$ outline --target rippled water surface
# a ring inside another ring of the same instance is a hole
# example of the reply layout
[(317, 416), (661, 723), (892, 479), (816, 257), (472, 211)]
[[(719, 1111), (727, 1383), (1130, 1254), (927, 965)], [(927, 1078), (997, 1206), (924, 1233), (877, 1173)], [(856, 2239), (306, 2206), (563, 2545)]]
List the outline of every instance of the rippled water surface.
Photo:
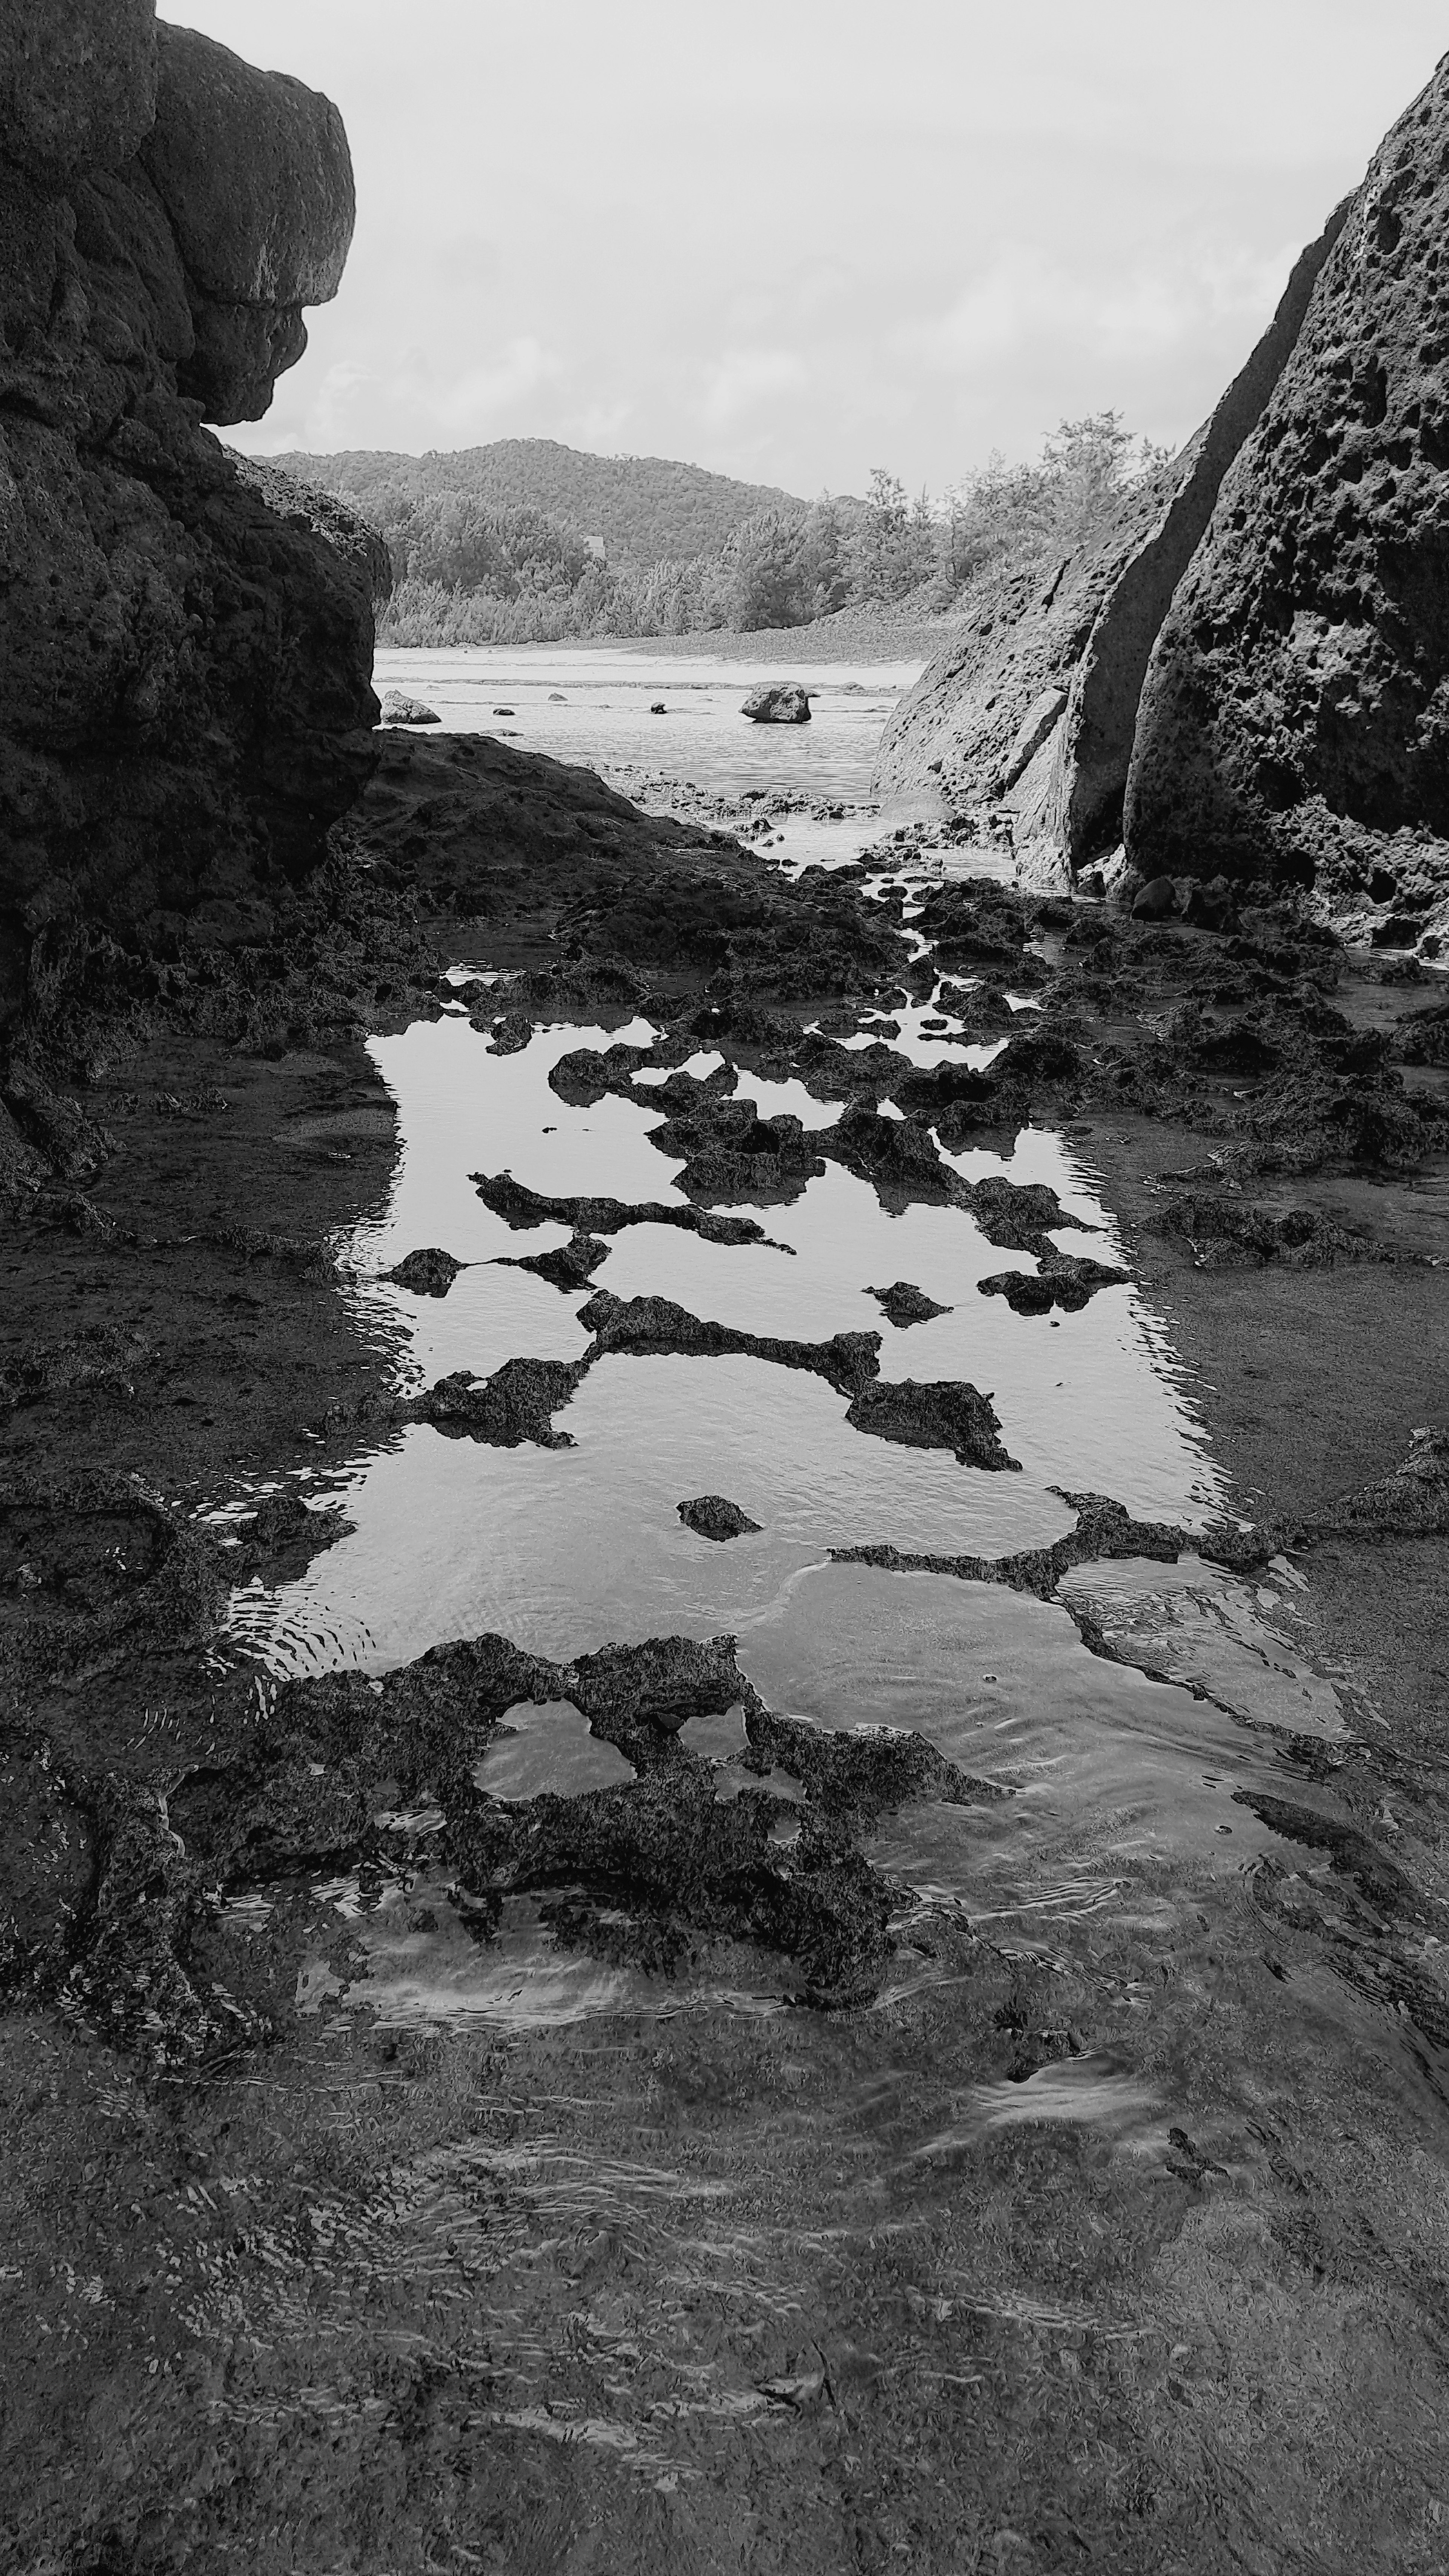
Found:
[[(667, 773), (710, 792), (735, 796), (756, 788), (854, 802), (866, 799), (884, 718), (924, 665), (919, 662), (770, 666), (732, 660), (660, 655), (626, 645), (562, 646), (538, 645), (379, 652), (374, 685), (423, 699), (453, 731), (485, 731), (560, 760), (609, 769), (630, 765)], [(800, 726), (754, 725), (739, 712), (745, 695), (761, 681), (798, 681), (812, 693), (811, 722)]]
[[(868, 1851), (899, 1895), (904, 1939), (888, 1992), (931, 1979), (932, 1942), (909, 1931), (938, 1907), (1046, 1956), (1066, 1925), (1106, 1918), (1169, 1932), (1211, 1882), (1231, 1887), (1273, 1838), (1234, 1792), (1267, 1780), (1285, 1738), (1340, 1738), (1351, 1720), (1342, 1686), (1302, 1652), (1294, 1574), (1246, 1584), (1194, 1554), (1076, 1566), (1050, 1601), (953, 1575), (835, 1562), (832, 1551), (879, 1546), (937, 1559), (992, 1559), (1052, 1544), (1076, 1527), (1075, 1494), (1107, 1495), (1139, 1518), (1203, 1533), (1227, 1498), (1164, 1322), (1129, 1278), (1074, 1313), (1021, 1317), (978, 1283), (1035, 1260), (992, 1245), (965, 1209), (921, 1204), (890, 1213), (867, 1183), (833, 1161), (791, 1203), (753, 1209), (766, 1240), (726, 1248), (663, 1222), (616, 1232), (589, 1288), (567, 1295), (513, 1264), (568, 1240), (562, 1223), (513, 1230), (481, 1202), (474, 1176), (508, 1173), (538, 1193), (682, 1207), (677, 1163), (652, 1143), (666, 1065), (586, 1108), (560, 1100), (548, 1076), (572, 1050), (655, 1042), (653, 1025), (537, 1027), (522, 1052), (498, 1056), (462, 1008), (371, 1047), (397, 1107), (401, 1148), (386, 1206), (340, 1248), (348, 1289), (408, 1395), (455, 1371), (481, 1380), (514, 1358), (575, 1361), (591, 1343), (577, 1312), (593, 1289), (663, 1298), (736, 1330), (808, 1341), (876, 1332), (882, 1380), (967, 1381), (993, 1401), (1013, 1469), (992, 1473), (853, 1429), (846, 1398), (821, 1377), (755, 1356), (601, 1357), (554, 1419), (569, 1446), (496, 1448), (414, 1422), (361, 1453), (334, 1485), (354, 1530), (280, 1591), (256, 1583), (233, 1598), (232, 1641), (275, 1676), (353, 1665), (376, 1675), (446, 1640), (496, 1631), (562, 1665), (613, 1640), (733, 1634), (741, 1669), (770, 1708), (824, 1726), (913, 1728), (990, 1792), (966, 1808), (924, 1800), (884, 1819)], [(738, 712), (752, 668), (609, 649), (533, 648), (382, 656), (378, 681), (425, 697), (450, 727), (490, 729), (566, 759), (650, 766), (719, 793), (760, 786), (849, 801), (865, 797), (880, 724), (916, 666), (790, 672), (819, 690), (810, 727), (755, 729)], [(559, 1949), (535, 1899), (509, 1898), (482, 1941), (455, 1889), (424, 1871), (408, 1886), (339, 1882), (330, 1899), (364, 1944), (369, 1968), (351, 1994), (389, 2019), (575, 2020), (611, 2010), (672, 2008), (673, 1983)], [(569, 1703), (513, 1711), (475, 1777), (498, 1800), (574, 1794), (633, 1776)], [(945, 1157), (965, 1179), (1047, 1184), (1064, 1211), (1057, 1245), (1128, 1267), (1087, 1153), (1063, 1135), (1025, 1129), (1007, 1156), (978, 1148)], [(1095, 2060), (1033, 2078), (1042, 2114), (1128, 2130), (1144, 2116), (1138, 2087)], [(798, 1783), (739, 1770), (740, 1709), (686, 1729), (688, 1749), (721, 1763), (719, 1795), (773, 1794), (775, 1836), (788, 1851)], [(736, 1096), (823, 1131), (843, 1112), (854, 1051), (875, 1036), (870, 1014), (841, 1042), (838, 1098), (739, 1070)], [(893, 1005), (893, 1045), (913, 1065), (989, 1061), (935, 997)], [(385, 1276), (409, 1252), (433, 1244), (464, 1264), (444, 1299), (410, 1293)], [(734, 2009), (772, 2009), (771, 1974), (744, 1956), (698, 1992)], [(759, 1528), (715, 1545), (680, 1521), (681, 1502), (723, 1494)], [(775, 865), (854, 855), (876, 823), (811, 824), (822, 847), (771, 844)], [(901, 1330), (872, 1293), (909, 1280), (945, 1311)], [(1031, 2116), (1010, 2086), (969, 2109), (976, 2127)], [(971, 855), (940, 852), (921, 871), (958, 873)], [(907, 900), (902, 956), (922, 952)], [(685, 1070), (704, 1077), (721, 1059), (702, 1050)]]
[[(556, 1419), (572, 1446), (494, 1448), (414, 1423), (358, 1459), (336, 1494), (356, 1528), (291, 1585), (236, 1596), (232, 1637), (278, 1675), (352, 1664), (377, 1673), (447, 1639), (495, 1630), (562, 1663), (612, 1640), (734, 1633), (741, 1667), (771, 1708), (827, 1726), (916, 1728), (967, 1773), (1012, 1794), (970, 1808), (920, 1804), (884, 1821), (869, 1856), (925, 1910), (941, 1904), (1050, 1948), (1054, 1928), (1107, 1911), (1162, 1928), (1209, 1878), (1232, 1878), (1273, 1839), (1232, 1793), (1269, 1772), (1280, 1735), (1343, 1733), (1341, 1693), (1294, 1645), (1294, 1577), (1249, 1586), (1187, 1553), (1177, 1566), (1129, 1560), (1075, 1569), (1051, 1603), (956, 1578), (831, 1562), (831, 1550), (879, 1543), (938, 1556), (998, 1556), (1059, 1539), (1076, 1521), (1062, 1490), (1108, 1494), (1139, 1516), (1200, 1529), (1222, 1511), (1224, 1490), (1161, 1322), (1130, 1283), (1056, 1319), (1017, 1316), (977, 1281), (1030, 1258), (993, 1248), (963, 1209), (921, 1205), (890, 1215), (864, 1181), (832, 1163), (792, 1204), (756, 1211), (769, 1240), (726, 1249), (656, 1222), (614, 1236), (594, 1283), (623, 1297), (661, 1293), (698, 1315), (754, 1332), (815, 1340), (852, 1329), (880, 1332), (883, 1378), (966, 1379), (992, 1396), (1016, 1472), (989, 1472), (861, 1434), (826, 1380), (760, 1359), (604, 1356)], [(651, 1145), (652, 1087), (572, 1108), (547, 1083), (561, 1054), (612, 1042), (604, 1029), (540, 1028), (520, 1054), (499, 1057), (465, 1018), (443, 1018), (372, 1047), (398, 1106), (402, 1145), (387, 1208), (345, 1247), (353, 1296), (392, 1345), (405, 1391), (458, 1369), (483, 1378), (512, 1357), (578, 1358), (590, 1339), (569, 1296), (507, 1262), (567, 1240), (561, 1224), (514, 1232), (480, 1202), (472, 1175), (508, 1170), (540, 1192), (604, 1191), (635, 1203), (682, 1204), (672, 1163)], [(352, 1996), (390, 2017), (574, 2020), (602, 2010), (662, 2007), (672, 1986), (558, 1951), (532, 1901), (515, 1900), (481, 1947), (440, 1885), (338, 1894), (370, 1961)], [(480, 1785), (504, 1800), (608, 1785), (630, 1769), (569, 1706), (517, 1712), (479, 1770)], [(1061, 1136), (1027, 1130), (1007, 1160), (979, 1151), (955, 1158), (965, 1174), (1048, 1182), (1071, 1220), (1061, 1240), (1121, 1257), (1088, 1162)], [(706, 1543), (680, 1521), (678, 1504), (699, 1493), (724, 1493), (761, 1526), (726, 1546)], [(425, 1243), (467, 1263), (443, 1300), (410, 1294), (382, 1274)], [(949, 1311), (907, 1330), (890, 1326), (870, 1289), (910, 1279)], [(707, 1991), (753, 2011), (769, 2000), (757, 1969)], [(693, 1748), (722, 1760), (741, 1739), (738, 1713), (699, 1724), (722, 1740)], [(892, 1991), (929, 1974), (907, 1943)], [(638, 1020), (621, 1033), (644, 1046), (655, 1032)], [(802, 1094), (817, 1125), (836, 1111)], [(1109, 1651), (1087, 1651), (1084, 1617)], [(951, 1042), (917, 1034), (918, 1056)]]

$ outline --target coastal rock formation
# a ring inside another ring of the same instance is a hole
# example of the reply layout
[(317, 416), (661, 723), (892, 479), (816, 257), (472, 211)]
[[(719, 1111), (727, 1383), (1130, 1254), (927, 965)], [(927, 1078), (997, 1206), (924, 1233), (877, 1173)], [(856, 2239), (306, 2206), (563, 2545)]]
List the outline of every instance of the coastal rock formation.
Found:
[(696, 1535), (722, 1545), (739, 1536), (759, 1533), (761, 1526), (732, 1501), (716, 1493), (681, 1501), (677, 1507), (679, 1519)]
[(1118, 840), (1140, 690), (1152, 649), (1174, 593), (1211, 516), (1223, 476), (1254, 427), (1294, 346), (1318, 275), (1345, 218), (1342, 206), (1295, 266), (1273, 322), (1211, 416), (1179, 455), (1129, 488), (1106, 534), (1055, 565), (1030, 567), (983, 589), (958, 638), (942, 652), (895, 709), (884, 731), (875, 784), (885, 795), (941, 794), (954, 805), (1005, 802), (1016, 848), (1045, 883)]
[(1321, 275), (1305, 325), (1261, 422), (1224, 483), (1211, 528), (1171, 606), (1143, 690), (1127, 805), (1127, 849), (1138, 865), (1200, 875), (1271, 875), (1317, 889), (1341, 913), (1363, 912), (1382, 944), (1413, 945), (1449, 884), (1449, 274), (1442, 259), (1449, 216), (1449, 57), (1378, 151)]
[(203, 36), (156, 25), (150, 0), (17, 0), (0, 36), (0, 694), (0, 1023), (23, 1003), (35, 943), (75, 916), (150, 944), (197, 917), (213, 938), (238, 938), (270, 918), (267, 887), (312, 865), (329, 824), (354, 800), (372, 765), (372, 590), (380, 569), (377, 545), (342, 506), (232, 454), (200, 424), (256, 417), (306, 342), (300, 308), (334, 294), (352, 231), (352, 184), (344, 132), (331, 104), (282, 75), (257, 72)]
[(763, 684), (750, 692), (740, 709), (743, 715), (758, 723), (800, 724), (811, 721), (808, 693), (801, 684)]
[(409, 726), (438, 724), (440, 720), (435, 710), (422, 701), (397, 690), (389, 689), (384, 694), (381, 704), (381, 722), (386, 725)]

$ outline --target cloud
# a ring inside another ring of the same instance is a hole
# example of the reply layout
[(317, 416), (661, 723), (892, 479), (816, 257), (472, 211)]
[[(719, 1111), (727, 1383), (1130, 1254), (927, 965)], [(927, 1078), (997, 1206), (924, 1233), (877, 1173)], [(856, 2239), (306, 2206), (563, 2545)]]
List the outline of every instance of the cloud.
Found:
[(697, 406), (700, 418), (712, 429), (728, 429), (767, 405), (773, 406), (782, 395), (795, 393), (806, 386), (809, 372), (802, 357), (789, 351), (749, 348), (729, 351), (706, 367), (703, 391)]
[(1286, 250), (1265, 257), (1208, 245), (1120, 269), (1098, 266), (1084, 274), (1035, 249), (1011, 249), (967, 285), (944, 312), (904, 326), (897, 335), (902, 354), (940, 376), (968, 376), (987, 365), (1008, 363), (1043, 343), (1061, 349), (1088, 346), (1104, 359), (1130, 364), (1199, 344), (1204, 334), (1242, 323), (1246, 348), (1266, 322), (1283, 287), (1293, 255)]
[(466, 443), (484, 429), (495, 429), (503, 416), (526, 405), (563, 374), (561, 363), (533, 336), (523, 336), (508, 342), (496, 360), (475, 365), (449, 384), (430, 390), (427, 407), (440, 426)]

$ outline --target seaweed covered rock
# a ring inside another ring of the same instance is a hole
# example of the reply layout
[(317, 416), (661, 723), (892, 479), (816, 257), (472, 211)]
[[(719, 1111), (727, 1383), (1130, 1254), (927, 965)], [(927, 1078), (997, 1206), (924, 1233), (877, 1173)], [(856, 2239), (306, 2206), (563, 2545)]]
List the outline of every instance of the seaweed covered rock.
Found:
[(1142, 696), (1126, 811), (1127, 853), (1144, 872), (1265, 876), (1311, 885), (1341, 912), (1360, 911), (1385, 944), (1414, 945), (1449, 892), (1449, 293), (1442, 248), (1449, 215), (1449, 57), (1381, 145), (1321, 272), (1304, 326), (1263, 416), (1223, 485), (1211, 525), (1162, 627)]
[(156, 26), (151, 6), (16, 0), (0, 37), (0, 596), (0, 1019), (21, 1007), (35, 936), (76, 913), (147, 941), (194, 916), (216, 937), (244, 935), (268, 915), (268, 885), (306, 871), (370, 772), (376, 704), (369, 686), (377, 547), (346, 510), (230, 453), (199, 422), (256, 417), (305, 344), (301, 307), (334, 294), (351, 235), (353, 183), (338, 112), (299, 83), (253, 69), (198, 34)]

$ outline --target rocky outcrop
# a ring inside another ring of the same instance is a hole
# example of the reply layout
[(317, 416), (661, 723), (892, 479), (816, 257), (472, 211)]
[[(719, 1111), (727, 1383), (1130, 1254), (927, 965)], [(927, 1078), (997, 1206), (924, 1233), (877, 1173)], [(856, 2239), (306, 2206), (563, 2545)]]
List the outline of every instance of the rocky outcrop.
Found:
[(795, 724), (810, 722), (811, 716), (808, 693), (801, 684), (777, 683), (761, 685), (750, 692), (742, 704), (741, 713), (758, 723)]
[(381, 708), (381, 721), (387, 725), (411, 726), (438, 724), (440, 720), (435, 710), (422, 701), (391, 688), (383, 696)]
[(884, 731), (875, 784), (885, 794), (940, 793), (953, 804), (1005, 803), (1015, 844), (1039, 879), (1047, 880), (1118, 840), (1139, 696), (1155, 640), (1179, 582), (1209, 521), (1224, 474), (1258, 420), (1294, 345), (1318, 275), (1347, 212), (1342, 206), (1296, 265), (1272, 323), (1206, 424), (1173, 461), (1156, 468), (1127, 492), (1106, 532), (1057, 564), (1032, 567), (988, 588), (960, 634), (898, 705)]
[(333, 103), (284, 74), (259, 71), (199, 32), (162, 25), (158, 27), (157, 119), (140, 147), (139, 159), (166, 212), (185, 276), (196, 344), (178, 374), (179, 389), (201, 400), (207, 419), (226, 422), (257, 418), (267, 410), (276, 376), (297, 361), (307, 344), (301, 309), (331, 300), (338, 290), (356, 215), (351, 163), (341, 118)]
[(333, 107), (285, 76), (258, 72), (204, 37), (156, 25), (147, 0), (15, 0), (0, 31), (0, 743), (0, 1020), (22, 1000), (35, 939), (75, 915), (152, 943), (189, 917), (226, 939), (270, 920), (268, 887), (305, 871), (370, 772), (376, 705), (369, 685), (377, 546), (341, 506), (233, 455), (201, 425), (256, 417), (306, 342), (300, 308), (334, 294), (352, 231), (352, 188), (345, 136)]
[(1126, 812), (1128, 852), (1140, 865), (1202, 875), (1271, 875), (1315, 888), (1340, 916), (1358, 911), (1386, 944), (1413, 944), (1449, 887), (1449, 266), (1449, 57), (1377, 153), (1320, 277), (1308, 317), (1261, 421), (1223, 485), (1213, 521), (1163, 625), (1143, 691)]

